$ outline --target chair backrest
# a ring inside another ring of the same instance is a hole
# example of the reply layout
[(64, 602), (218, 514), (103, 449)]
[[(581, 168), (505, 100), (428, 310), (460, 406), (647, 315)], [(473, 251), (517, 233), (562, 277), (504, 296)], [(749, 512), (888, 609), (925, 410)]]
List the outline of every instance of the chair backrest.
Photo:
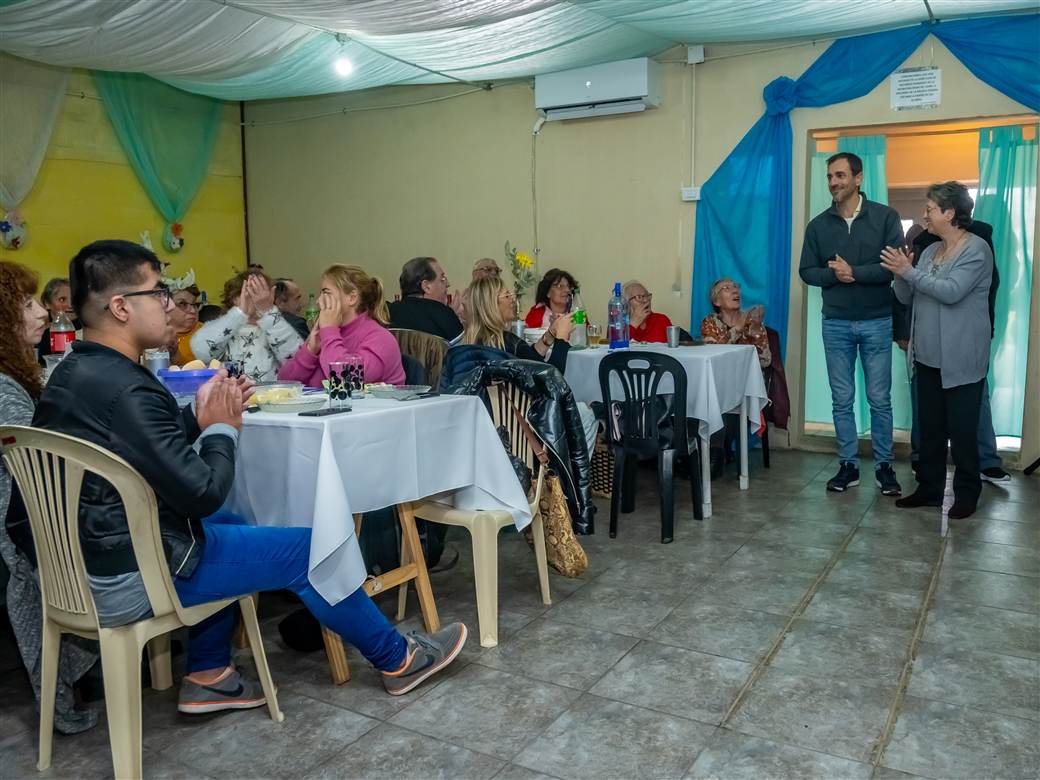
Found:
[(405, 375), (405, 384), (410, 385), (422, 385), (426, 384), (426, 372), (424, 366), (418, 359), (406, 354), (402, 353), (401, 357), (402, 361), (402, 365)]
[(390, 332), (395, 336), (402, 354), (413, 357), (421, 363), (425, 371), (425, 381), (420, 384), (427, 384), (435, 388), (439, 387), (442, 367), (448, 348), (448, 343), (442, 338), (425, 332), (407, 329), (397, 329), (391, 328)]
[(532, 401), (530, 396), (515, 386), (502, 382), (490, 385), (486, 388), (493, 422), (496, 428), (503, 427), (507, 433), (510, 451), (531, 470), (532, 477), (536, 479), (535, 496), (531, 503), (536, 503), (540, 497), (546, 469), (540, 467), (539, 461), (534, 449), (517, 415), (521, 415), (526, 422)]
[(36, 552), (45, 617), (71, 629), (97, 631), (98, 621), (80, 543), (79, 528), (79, 503), (84, 474), (91, 473), (107, 481), (115, 488), (123, 502), (136, 559), (154, 615), (158, 617), (181, 610), (165, 560), (158, 522), (158, 510), (154, 492), (137, 471), (121, 458), (97, 445), (63, 434), (22, 426), (1, 426), (0, 431), (0, 452), (19, 489), (28, 514)]
[[(687, 378), (685, 370), (675, 358), (656, 352), (632, 350), (610, 352), (599, 364), (599, 380), (607, 421), (607, 435), (611, 443), (617, 445), (641, 446), (656, 449), (660, 446), (686, 447), (686, 412)], [(661, 381), (669, 376), (672, 383), (671, 397), (661, 395)], [(622, 391), (620, 398), (611, 398), (611, 377), (619, 381)]]

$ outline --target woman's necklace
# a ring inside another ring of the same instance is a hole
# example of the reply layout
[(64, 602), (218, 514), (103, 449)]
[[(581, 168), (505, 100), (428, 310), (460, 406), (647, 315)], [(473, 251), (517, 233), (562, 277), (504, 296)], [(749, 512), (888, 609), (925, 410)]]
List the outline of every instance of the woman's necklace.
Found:
[(943, 246), (936, 254), (933, 258), (933, 266), (944, 264), (955, 257), (958, 249), (967, 234), (967, 231), (963, 231), (951, 245), (944, 241)]

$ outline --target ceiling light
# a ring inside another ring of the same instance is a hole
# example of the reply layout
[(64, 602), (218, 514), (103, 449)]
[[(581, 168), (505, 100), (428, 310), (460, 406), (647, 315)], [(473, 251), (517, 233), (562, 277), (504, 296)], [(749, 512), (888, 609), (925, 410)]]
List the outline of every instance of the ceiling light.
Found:
[(353, 70), (353, 66), (349, 59), (345, 57), (338, 57), (334, 63), (334, 69), (339, 76), (346, 77), (350, 75)]

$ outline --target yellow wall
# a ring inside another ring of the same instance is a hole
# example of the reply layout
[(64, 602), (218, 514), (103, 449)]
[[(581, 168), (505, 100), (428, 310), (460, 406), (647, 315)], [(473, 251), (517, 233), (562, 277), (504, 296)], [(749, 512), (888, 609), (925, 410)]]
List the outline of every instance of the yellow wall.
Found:
[(183, 221), (186, 243), (182, 251), (172, 256), (160, 249), (164, 223), (138, 181), (112, 129), (88, 74), (74, 73), (33, 190), (19, 208), (30, 230), (27, 244), (15, 252), (0, 248), (0, 257), (26, 263), (40, 272), (41, 284), (53, 276), (67, 276), (68, 261), (85, 243), (102, 238), (119, 238), (139, 241), (139, 234), (148, 229), (161, 258), (172, 262), (171, 272), (178, 274), (193, 266), (202, 287), (214, 298), (233, 268), (245, 266), (244, 207), (238, 103), (225, 106), (208, 175)]
[[(505, 239), (528, 249), (534, 246), (531, 196), (533, 97), (528, 85), (514, 85), (420, 106), (341, 114), (344, 107), (384, 105), (442, 97), (464, 90), (462, 86), (400, 88), (248, 105), (246, 119), (280, 123), (246, 129), (250, 238), (253, 258), (277, 272), (292, 274), (311, 290), (324, 263), (356, 261), (382, 277), (392, 292), (402, 261), (415, 254), (432, 254), (442, 259), (453, 285), (466, 283), (473, 260), (485, 254), (500, 258)], [(827, 41), (776, 49), (768, 45), (707, 47), (707, 61), (693, 68), (680, 63), (681, 51), (662, 55), (663, 106), (640, 115), (546, 124), (536, 142), (540, 267), (565, 266), (581, 280), (593, 317), (602, 319), (610, 281), (639, 276), (655, 294), (655, 308), (688, 325), (695, 205), (679, 201), (679, 187), (690, 183), (690, 150), (693, 145), (697, 185), (708, 177), (762, 113), (761, 88), (778, 75), (798, 76), (821, 54)], [(807, 152), (812, 131), (895, 123), (926, 122), (1028, 113), (1024, 107), (977, 80), (938, 41), (928, 40), (904, 64), (942, 67), (943, 97), (939, 108), (908, 112), (891, 112), (887, 79), (865, 97), (830, 107), (794, 110), (792, 257), (798, 258), (805, 223)], [(796, 409), (800, 408), (804, 329), (804, 290), (793, 262), (787, 370)], [(285, 119), (327, 112), (334, 116), (285, 124)], [(1035, 393), (1028, 400), (1027, 417), (1040, 413)], [(695, 101), (694, 139), (691, 135), (691, 100)], [(678, 280), (681, 296), (670, 293)], [(791, 430), (801, 430), (797, 416)]]

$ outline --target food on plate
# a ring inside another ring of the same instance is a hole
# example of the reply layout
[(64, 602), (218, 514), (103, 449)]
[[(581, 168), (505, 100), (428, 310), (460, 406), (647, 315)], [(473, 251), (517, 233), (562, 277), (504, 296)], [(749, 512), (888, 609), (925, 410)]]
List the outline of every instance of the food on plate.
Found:
[(256, 386), (252, 400), (259, 404), (282, 403), (299, 399), (302, 394), (302, 384), (297, 381)]

